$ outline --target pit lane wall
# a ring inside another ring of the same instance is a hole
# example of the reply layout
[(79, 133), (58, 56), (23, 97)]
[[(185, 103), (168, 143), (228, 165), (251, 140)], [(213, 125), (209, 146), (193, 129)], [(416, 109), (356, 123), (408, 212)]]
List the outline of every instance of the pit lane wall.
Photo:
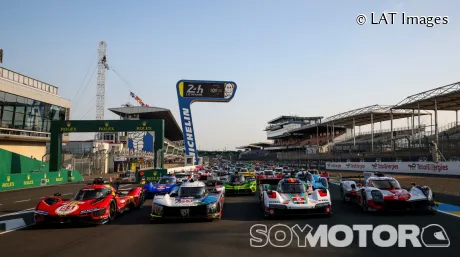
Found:
[(78, 182), (83, 181), (83, 177), (78, 171), (72, 170), (61, 170), (57, 172), (40, 172), (24, 173), (16, 174), (0, 175), (0, 192), (4, 191), (45, 186), (55, 185), (74, 182)]
[(325, 166), (326, 170), (337, 171), (375, 171), (387, 173), (395, 173), (418, 174), (443, 175), (451, 175), (460, 176), (460, 162), (437, 162), (439, 163), (431, 162), (327, 162)]

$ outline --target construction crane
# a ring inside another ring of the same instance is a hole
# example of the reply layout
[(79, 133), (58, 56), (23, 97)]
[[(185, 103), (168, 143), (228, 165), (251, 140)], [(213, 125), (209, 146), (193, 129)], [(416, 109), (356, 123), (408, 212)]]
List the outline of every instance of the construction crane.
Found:
[[(105, 97), (106, 79), (107, 71), (109, 68), (107, 61), (106, 53), (107, 47), (107, 43), (104, 41), (100, 41), (98, 51), (98, 63), (97, 67), (98, 73), (97, 79), (96, 112), (96, 120), (104, 120), (105, 104)], [(97, 137), (99, 140), (103, 140), (103, 133), (99, 133)]]

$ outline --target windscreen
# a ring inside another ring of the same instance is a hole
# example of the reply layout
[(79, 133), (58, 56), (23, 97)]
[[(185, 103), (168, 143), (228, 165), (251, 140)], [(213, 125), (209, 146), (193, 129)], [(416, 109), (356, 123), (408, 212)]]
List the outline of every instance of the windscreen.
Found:
[(280, 189), (281, 193), (305, 193), (306, 191), (305, 187), (303, 183), (286, 183), (282, 184)]
[(189, 197), (200, 198), (204, 195), (205, 189), (204, 187), (181, 187), (178, 195), (180, 197)]
[(176, 176), (175, 174), (176, 178), (180, 179), (185, 178), (186, 178), (189, 176), (185, 174), (176, 174)]
[(320, 178), (319, 180), (323, 186), (327, 188), (328, 186), (328, 182), (326, 178)]
[(264, 171), (264, 175), (268, 176), (273, 175), (274, 175), (274, 172), (272, 171)]
[(244, 182), (245, 180), (244, 176), (242, 175), (231, 175), (229, 181), (234, 183), (235, 182)]
[(89, 189), (83, 189), (78, 192), (74, 199), (75, 200), (82, 200), (97, 199), (102, 198), (107, 195), (107, 194), (110, 190), (106, 188), (95, 189), (91, 188)]
[(159, 184), (171, 184), (176, 182), (175, 178), (161, 178), (158, 183)]
[(379, 189), (385, 189), (389, 190), (394, 189), (401, 189), (401, 188), (399, 184), (396, 180), (374, 180), (370, 182), (370, 185)]
[(208, 176), (206, 175), (202, 175), (199, 177), (199, 181), (207, 181), (208, 180)]
[(305, 181), (307, 181), (308, 177), (308, 174), (304, 173), (299, 173), (295, 176), (300, 180)]

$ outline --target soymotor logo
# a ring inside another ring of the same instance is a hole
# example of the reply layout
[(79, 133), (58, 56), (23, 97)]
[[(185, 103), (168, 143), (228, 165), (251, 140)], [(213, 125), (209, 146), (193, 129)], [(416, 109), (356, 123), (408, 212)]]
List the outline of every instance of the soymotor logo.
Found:
[[(443, 227), (437, 224), (431, 224), (421, 228), (415, 225), (399, 225), (396, 227), (389, 225), (380, 225), (375, 227), (372, 225), (353, 225), (352, 227), (345, 225), (336, 225), (329, 227), (326, 225), (319, 225), (316, 231), (308, 224), (304, 226), (295, 225), (291, 227), (283, 224), (277, 224), (270, 227), (270, 228), (263, 224), (255, 224), (250, 229), (250, 246), (259, 248), (270, 246), (279, 248), (292, 246), (293, 244), (299, 247), (327, 247), (331, 246), (338, 247), (348, 247), (354, 242), (358, 242), (358, 247), (368, 247), (368, 240), (374, 245), (380, 247), (390, 247), (394, 246), (401, 247), (450, 247), (450, 241)], [(354, 238), (357, 233), (358, 239)]]

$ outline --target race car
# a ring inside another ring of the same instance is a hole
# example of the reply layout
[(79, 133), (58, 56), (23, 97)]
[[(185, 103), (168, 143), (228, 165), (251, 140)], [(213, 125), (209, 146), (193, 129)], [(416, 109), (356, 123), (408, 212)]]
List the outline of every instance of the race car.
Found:
[(156, 195), (153, 201), (150, 219), (153, 221), (168, 219), (205, 219), (209, 221), (222, 218), (222, 213), (224, 201), (223, 192), (210, 193), (206, 188), (206, 184), (201, 181), (188, 181), (180, 186), (176, 186), (169, 194), (161, 195)]
[(313, 175), (307, 172), (303, 171), (300, 171), (296, 173), (295, 178), (303, 182), (307, 190), (308, 195), (309, 194), (312, 194), (314, 190), (313, 187), (314, 180)]
[(332, 204), (329, 190), (325, 189), (317, 189), (310, 195), (308, 194), (304, 183), (298, 179), (294, 178), (287, 178), (280, 181), (274, 191), (273, 189), (264, 191), (262, 195), (262, 200), (264, 215), (265, 218), (271, 218), (279, 216), (318, 214), (332, 215)]
[(329, 183), (329, 173), (326, 171), (321, 172), (320, 170), (320, 176), (326, 178)]
[(164, 194), (168, 193), (176, 186), (177, 182), (177, 181), (176, 177), (169, 175), (165, 176), (164, 176), (156, 183), (151, 182), (144, 184), (144, 188), (146, 192), (146, 197), (148, 198), (152, 198), (157, 194)]
[(284, 167), (276, 167), (274, 170), (275, 174), (278, 174), (276, 175), (281, 174), (282, 174), (284, 169), (282, 168)]
[(58, 192), (53, 196), (43, 198), (36, 207), (34, 213), (34, 220), (37, 225), (52, 223), (80, 223), (103, 224), (114, 220), (117, 215), (131, 209), (139, 209), (143, 204), (145, 199), (144, 195), (144, 191), (140, 186), (127, 191), (117, 191), (106, 181), (95, 180), (95, 183), (85, 186), (77, 193), (73, 199), (63, 199)]
[(267, 179), (261, 180), (261, 183), (259, 183), (259, 198), (262, 202), (263, 198), (263, 193), (266, 191), (272, 190), (276, 190), (277, 187), (279, 183), (283, 178), (277, 178), (277, 177), (273, 179)]
[(229, 180), (225, 182), (224, 186), (225, 188), (226, 195), (232, 195), (249, 194), (254, 195), (256, 191), (256, 180), (254, 179), (245, 177), (243, 174), (238, 173), (236, 174), (230, 175)]
[(246, 177), (255, 177), (255, 173), (254, 171), (250, 171), (246, 168), (243, 168), (239, 170), (238, 173), (239, 174), (244, 175)]
[(227, 181), (229, 177), (228, 172), (224, 171), (217, 171), (216, 173), (215, 171), (215, 176), (217, 176), (219, 180), (223, 181)]
[(128, 171), (120, 173), (117, 179), (117, 182), (121, 184), (125, 184), (134, 183), (136, 182), (136, 175), (135, 171)]
[(277, 183), (284, 177), (282, 174), (278, 175), (275, 175), (274, 171), (270, 170), (264, 170), (263, 173), (256, 176), (256, 180), (258, 184), (268, 184), (269, 180), (273, 180)]
[(205, 183), (207, 191), (213, 193), (218, 193), (222, 192), (223, 195), (225, 195), (225, 192), (224, 181), (220, 180), (218, 177), (214, 177), (208, 176), (208, 180), (206, 181), (202, 181)]
[(365, 212), (370, 211), (425, 211), (429, 213), (435, 213), (435, 206), (436, 206), (431, 189), (429, 187), (417, 185), (413, 183), (412, 187), (408, 190), (402, 188), (397, 180), (389, 176), (378, 173), (368, 177), (365, 181), (363, 185), (354, 181), (340, 181), (340, 191), (342, 200), (348, 203), (348, 201), (357, 203)]
[(321, 176), (319, 171), (315, 169), (309, 169), (308, 172), (309, 173), (313, 176), (310, 177), (314, 178), (310, 181), (312, 183), (313, 189), (322, 189), (320, 188), (328, 189), (328, 179)]
[(192, 178), (192, 175), (189, 173), (182, 172), (180, 173), (175, 173), (174, 175), (176, 178), (176, 184), (180, 184), (185, 182)]

